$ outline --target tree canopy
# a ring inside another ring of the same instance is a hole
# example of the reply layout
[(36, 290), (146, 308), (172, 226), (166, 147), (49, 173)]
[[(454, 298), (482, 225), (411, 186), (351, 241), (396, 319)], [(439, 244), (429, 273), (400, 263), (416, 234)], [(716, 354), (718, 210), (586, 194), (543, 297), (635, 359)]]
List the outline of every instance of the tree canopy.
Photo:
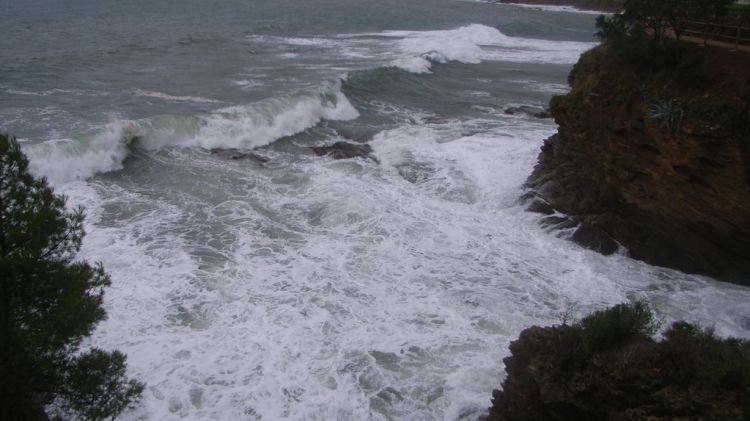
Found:
[[(678, 41), (684, 33), (691, 21), (705, 22), (719, 19), (726, 14), (727, 8), (735, 0), (626, 0), (623, 7), (623, 11), (608, 19), (602, 18), (598, 20), (597, 25), (600, 29), (599, 36), (608, 34), (601, 30), (605, 24), (609, 24), (609, 29), (620, 27), (633, 29), (643, 27), (647, 29), (656, 42), (663, 42), (672, 36)], [(621, 24), (612, 24), (617, 21)], [(626, 27), (623, 23), (627, 23)]]
[(56, 415), (74, 414), (82, 419), (104, 419), (117, 415), (140, 395), (143, 385), (125, 376), (125, 356), (118, 351), (108, 352), (96, 348), (83, 352), (79, 351), (81, 342), (106, 315), (102, 305), (104, 289), (111, 281), (101, 265), (93, 265), (76, 259), (84, 234), (82, 209), (69, 210), (65, 208), (65, 197), (55, 194), (44, 178), (35, 178), (28, 172), (28, 162), (14, 138), (0, 134), (0, 420), (43, 420)]

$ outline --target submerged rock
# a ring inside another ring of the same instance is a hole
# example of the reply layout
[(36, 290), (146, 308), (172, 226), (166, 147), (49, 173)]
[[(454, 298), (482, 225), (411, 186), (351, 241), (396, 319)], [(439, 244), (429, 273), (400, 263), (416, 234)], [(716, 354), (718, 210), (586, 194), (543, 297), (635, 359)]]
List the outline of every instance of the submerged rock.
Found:
[(377, 159), (372, 155), (373, 149), (367, 144), (358, 144), (340, 141), (328, 146), (318, 146), (309, 148), (319, 156), (329, 156), (334, 159), (339, 159), (360, 158), (369, 159), (377, 162)]
[(522, 331), (518, 339), (510, 344), (511, 355), (503, 360), (507, 374), (501, 389), (492, 391), (492, 405), (487, 421), (647, 420), (750, 420), (750, 406), (746, 403), (750, 392), (750, 342), (717, 338), (711, 332), (683, 322), (674, 323), (665, 333), (663, 341), (655, 341), (651, 336), (656, 326), (649, 310), (642, 304), (616, 306), (608, 310), (595, 313), (572, 325), (565, 324), (552, 327), (532, 327)]
[(523, 105), (518, 107), (510, 107), (505, 109), (503, 114), (510, 115), (521, 115), (521, 114), (543, 119), (547, 119), (552, 117), (548, 109), (543, 107)]
[(263, 156), (257, 154), (253, 152), (242, 150), (234, 148), (218, 148), (211, 150), (211, 154), (219, 157), (224, 159), (239, 160), (249, 160), (257, 162), (262, 164), (270, 161), (270, 158)]

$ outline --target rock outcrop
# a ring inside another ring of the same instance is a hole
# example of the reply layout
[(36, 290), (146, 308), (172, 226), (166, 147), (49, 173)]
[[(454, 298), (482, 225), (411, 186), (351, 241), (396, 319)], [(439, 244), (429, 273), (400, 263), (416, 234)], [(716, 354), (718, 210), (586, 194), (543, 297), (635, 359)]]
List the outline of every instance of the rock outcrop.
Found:
[(218, 148), (210, 150), (211, 154), (219, 157), (224, 159), (235, 160), (248, 160), (263, 164), (271, 160), (267, 157), (263, 156), (256, 153), (245, 150), (233, 148)]
[(503, 110), (504, 114), (509, 115), (527, 115), (533, 117), (542, 119), (546, 119), (551, 118), (551, 114), (549, 113), (549, 109), (542, 107), (533, 106), (525, 105), (514, 107), (509, 107)]
[(334, 159), (339, 159), (360, 158), (369, 159), (377, 162), (377, 160), (372, 154), (372, 147), (367, 144), (358, 144), (340, 141), (328, 146), (323, 146), (311, 147), (311, 149), (317, 156), (329, 156)]
[(654, 328), (651, 313), (642, 304), (616, 306), (594, 314), (573, 325), (528, 328), (510, 345), (511, 355), (504, 359), (507, 375), (501, 390), (493, 391), (492, 405), (487, 421), (511, 421), (694, 420), (750, 420), (750, 407), (747, 400), (750, 393), (750, 342), (733, 339), (719, 339), (711, 333), (684, 322), (676, 322), (665, 332), (663, 341), (654, 341), (651, 336)]
[(525, 196), (542, 201), (570, 218), (563, 226), (579, 225), (571, 239), (608, 255), (623, 246), (631, 257), (650, 263), (739, 283), (750, 285), (750, 57), (731, 52), (680, 46), (662, 47), (661, 51), (622, 51), (605, 44), (584, 54), (570, 75), (571, 93), (551, 100), (551, 112), (559, 127), (558, 133), (545, 141), (534, 170), (527, 182), (530, 192)]

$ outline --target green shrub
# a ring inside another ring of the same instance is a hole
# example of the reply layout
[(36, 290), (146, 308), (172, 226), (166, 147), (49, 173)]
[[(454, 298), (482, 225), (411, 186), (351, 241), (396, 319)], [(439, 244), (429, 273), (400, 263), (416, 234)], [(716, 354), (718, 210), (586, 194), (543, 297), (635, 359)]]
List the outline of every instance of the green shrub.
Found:
[(652, 337), (658, 325), (644, 303), (622, 304), (592, 314), (572, 325), (565, 324), (546, 328), (534, 327), (524, 330), (510, 348), (512, 354), (504, 359), (507, 374), (501, 391), (493, 391), (493, 403), (487, 421), (634, 420), (648, 419), (657, 420), (749, 420), (750, 414), (750, 341), (718, 338), (710, 331), (685, 322), (676, 322), (665, 332), (663, 340), (657, 341)]
[(609, 309), (596, 312), (586, 317), (574, 326), (582, 331), (581, 339), (583, 348), (589, 353), (594, 353), (619, 348), (642, 338), (651, 336), (658, 327), (648, 306), (640, 301), (633, 304), (621, 304)]

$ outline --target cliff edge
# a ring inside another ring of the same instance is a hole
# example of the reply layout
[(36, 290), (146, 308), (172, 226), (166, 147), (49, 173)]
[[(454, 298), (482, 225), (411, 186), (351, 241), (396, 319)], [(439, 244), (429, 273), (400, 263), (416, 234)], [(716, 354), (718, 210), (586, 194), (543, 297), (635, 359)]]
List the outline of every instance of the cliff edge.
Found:
[[(545, 141), (533, 172), (527, 181), (529, 209), (550, 214), (541, 221), (546, 226), (559, 229), (579, 244), (607, 254), (624, 248), (631, 257), (650, 263), (750, 286), (750, 55), (677, 43), (656, 46), (645, 39), (625, 43), (606, 42), (584, 54), (569, 75), (570, 93), (551, 99), (550, 110), (559, 127), (558, 133)], [(567, 216), (551, 215), (555, 210)]]

